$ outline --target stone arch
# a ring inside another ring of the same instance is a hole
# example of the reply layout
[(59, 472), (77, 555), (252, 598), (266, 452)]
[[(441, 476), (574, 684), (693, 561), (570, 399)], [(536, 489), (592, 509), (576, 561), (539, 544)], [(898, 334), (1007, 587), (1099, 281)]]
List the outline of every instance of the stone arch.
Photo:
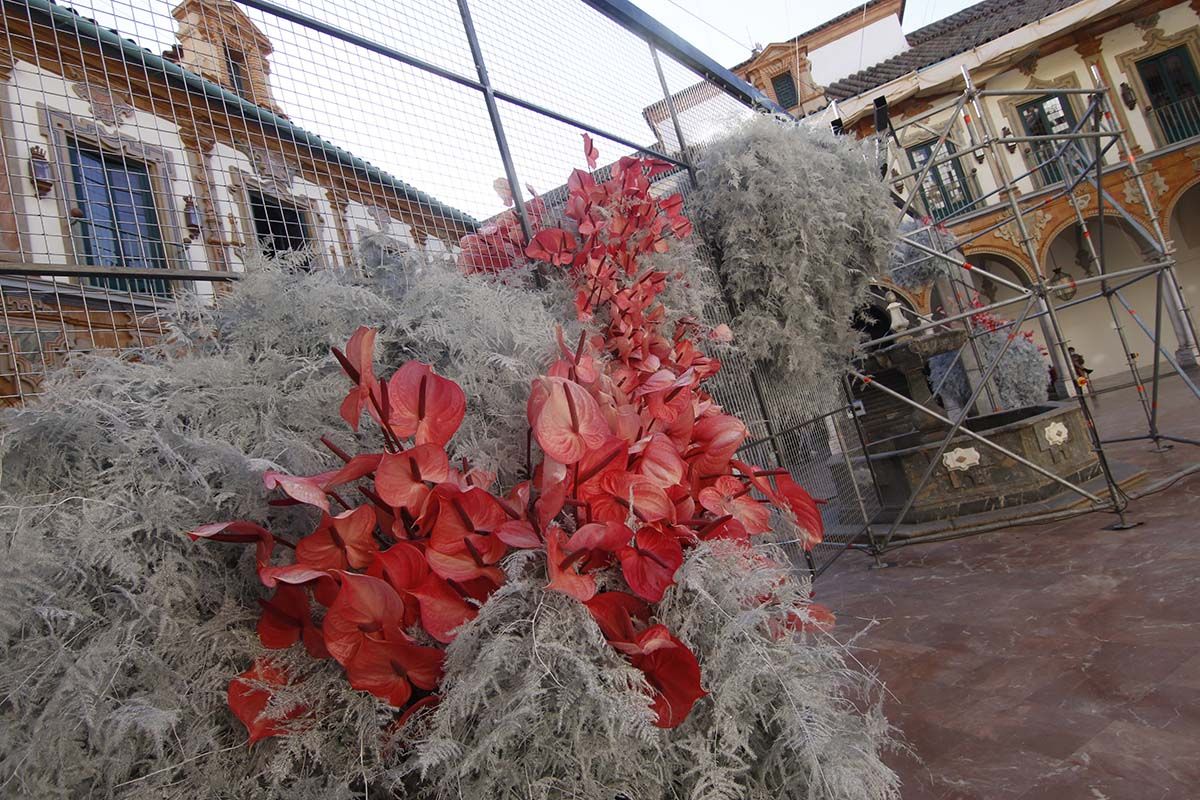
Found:
[(1200, 185), (1200, 156), (1198, 156), (1195, 165), (1197, 172), (1177, 187), (1171, 189), (1163, 196), (1159, 198), (1161, 222), (1167, 235), (1172, 238), (1167, 229), (1172, 223), (1174, 215), (1184, 197), (1195, 188)]
[[(1116, 326), (1120, 326), (1130, 349), (1138, 355), (1138, 364), (1149, 366), (1152, 354), (1151, 345), (1120, 303), (1114, 299), (1111, 303), (1103, 297), (1088, 298), (1099, 290), (1099, 283), (1093, 283), (1056, 293), (1053, 300), (1065, 339), (1084, 356), (1088, 367), (1094, 370), (1093, 380), (1103, 383), (1106, 378), (1128, 377), (1128, 359)], [(1047, 276), (1056, 282), (1079, 281), (1099, 274), (1088, 249), (1072, 225), (1063, 225), (1045, 244), (1046, 257), (1043, 263)], [(1110, 212), (1105, 214), (1104, 225), (1105, 271), (1113, 272), (1138, 266), (1154, 260), (1146, 256), (1147, 244), (1123, 217)], [(1150, 272), (1148, 277), (1122, 287), (1122, 296), (1142, 318), (1152, 319), (1154, 308), (1155, 282)], [(1098, 243), (1097, 218), (1094, 207), (1085, 218), (1093, 243)], [(1174, 337), (1168, 321), (1164, 326), (1164, 341), (1173, 343)]]
[(1167, 213), (1164, 223), (1164, 232), (1175, 248), (1175, 275), (1194, 322), (1200, 308), (1200, 175), (1197, 175), (1186, 188), (1181, 190), (1165, 209)]

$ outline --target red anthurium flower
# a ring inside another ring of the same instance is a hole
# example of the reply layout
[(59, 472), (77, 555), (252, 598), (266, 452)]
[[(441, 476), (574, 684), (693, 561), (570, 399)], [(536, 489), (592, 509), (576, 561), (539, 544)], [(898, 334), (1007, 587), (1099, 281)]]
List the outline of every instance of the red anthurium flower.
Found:
[(431, 571), (424, 555), (416, 546), (406, 542), (398, 542), (387, 549), (377, 553), (367, 570), (368, 575), (385, 580), (400, 594), (405, 606), (403, 624), (405, 629), (416, 623), (419, 618), (419, 610), (416, 599), (411, 594), (412, 590), (420, 585)]
[(373, 352), (377, 331), (361, 325), (352, 335), (347, 345), (345, 354), (341, 355), (335, 350), (347, 374), (356, 385), (347, 395), (340, 408), (340, 416), (356, 431), (363, 411), (371, 406), (371, 393), (378, 393), (378, 388), (373, 369)]
[(399, 628), (404, 617), (404, 604), (397, 592), (384, 580), (356, 573), (340, 572), (341, 585), (337, 598), (328, 611), (323, 621), (326, 645), (331, 655), (344, 666), (348, 666), (363, 645), (396, 639), (400, 635)]
[(509, 520), (496, 529), (495, 535), (508, 546), (518, 549), (536, 549), (542, 546), (542, 541), (530, 522), (523, 520)]
[(514, 254), (506, 243), (499, 241), (495, 233), (491, 235), (478, 233), (465, 235), (460, 241), (460, 251), (457, 262), (459, 267), (468, 274), (482, 272), (493, 273), (502, 271), (513, 266)]
[(792, 612), (789, 616), (788, 624), (792, 629), (804, 632), (828, 632), (836, 626), (836, 615), (827, 607), (818, 603), (809, 603), (798, 612)]
[(677, 217), (681, 215), (683, 204), (682, 194), (676, 193), (659, 201), (659, 206), (668, 217)]
[(314, 506), (328, 512), (329, 504), (325, 492), (318, 481), (309, 477), (293, 476), (273, 471), (266, 471), (263, 476), (264, 485), (268, 491), (277, 488), (282, 489), (289, 497), (298, 502)]
[(707, 694), (701, 687), (699, 665), (693, 652), (662, 625), (655, 625), (639, 634), (636, 641), (639, 652), (631, 655), (631, 663), (644, 674), (654, 693), (651, 707), (657, 715), (656, 726), (663, 728), (675, 728), (685, 720), (696, 701)]
[(567, 549), (572, 552), (583, 550), (594, 550), (609, 553), (614, 553), (629, 544), (633, 536), (633, 532), (624, 524), (617, 522), (607, 522), (603, 523), (592, 523), (581, 526), (570, 538), (567, 545)]
[(576, 240), (572, 234), (560, 228), (549, 228), (536, 233), (524, 253), (530, 258), (548, 262), (555, 266), (569, 266), (574, 259), (574, 251), (576, 247)]
[(449, 462), (443, 447), (433, 444), (423, 444), (399, 453), (389, 453), (384, 455), (376, 471), (375, 482), (376, 491), (381, 499), (393, 507), (406, 509), (414, 516), (419, 515), (431, 490), (428, 481), (437, 484), (447, 481), (450, 471)]
[(418, 599), (422, 626), (428, 634), (438, 641), (444, 643), (453, 641), (456, 629), (477, 616), (478, 610), (469, 604), (442, 579), (437, 574), (431, 573), (411, 593)]
[(589, 499), (600, 491), (599, 486), (600, 478), (609, 472), (625, 472), (628, 450), (626, 442), (619, 438), (612, 437), (599, 447), (586, 452), (577, 464), (577, 472), (575, 476), (576, 490), (582, 499)]
[(534, 380), (527, 407), (527, 415), (534, 435), (542, 449), (550, 458), (567, 465), (576, 463), (590, 450), (602, 447), (612, 435), (597, 403), (593, 396), (579, 384), (560, 378), (542, 377)]
[(433, 570), (446, 579), (462, 581), (486, 575), (497, 583), (503, 582), (503, 572), (492, 566), (503, 556), (507, 548), (503, 541), (493, 533), (511, 519), (498, 501), (485, 491), (475, 488), (463, 492), (450, 484), (442, 484), (436, 488), (426, 508), (425, 519), (431, 520), (429, 549), (425, 556)]
[(311, 476), (311, 480), (317, 484), (321, 490), (326, 492), (341, 485), (357, 480), (375, 471), (379, 465), (382, 454), (374, 453), (356, 455), (342, 467), (338, 470)]
[(636, 472), (665, 490), (681, 482), (686, 471), (686, 466), (675, 444), (664, 433), (655, 433), (630, 447), (631, 452), (637, 454)]
[(281, 734), (286, 732), (286, 722), (302, 715), (307, 710), (301, 707), (288, 710), (280, 719), (262, 716), (273, 694), (269, 686), (285, 686), (290, 682), (285, 671), (267, 659), (257, 659), (249, 669), (230, 682), (227, 694), (228, 705), (235, 715), (246, 727), (249, 733), (249, 744), (253, 745), (260, 740)]
[(566, 549), (567, 545), (566, 538), (562, 530), (556, 526), (551, 526), (546, 533), (547, 567), (550, 580), (546, 588), (552, 590), (561, 592), (584, 602), (592, 598), (596, 592), (596, 585), (594, 577), (577, 572), (581, 558), (587, 555), (587, 550), (571, 552)]
[(402, 639), (368, 644), (361, 648), (347, 667), (347, 675), (353, 688), (368, 692), (396, 707), (403, 707), (411, 698), (413, 686), (427, 690), (435, 688), (440, 680), (442, 673), (443, 651), (439, 648), (418, 646)]
[(625, 592), (614, 591), (598, 593), (589, 600), (585, 604), (607, 640), (614, 643), (632, 643), (636, 640), (635, 621), (643, 623), (648, 620), (651, 612), (648, 604), (644, 600)]
[(316, 568), (329, 570), (362, 569), (370, 563), (379, 548), (373, 534), (377, 521), (373, 509), (366, 504), (332, 517), (325, 515), (320, 525), (314, 533), (300, 540), (296, 546), (297, 561)]
[(702, 507), (717, 516), (731, 515), (741, 523), (750, 536), (770, 531), (770, 512), (768, 508), (750, 496), (751, 488), (735, 477), (729, 476), (721, 476), (711, 486), (699, 491), (698, 499)]
[(272, 598), (259, 601), (263, 611), (256, 628), (262, 645), (269, 649), (286, 649), (302, 638), (308, 654), (318, 659), (328, 656), (320, 628), (313, 623), (308, 595), (304, 589), (294, 585), (284, 584), (279, 586)]
[(254, 523), (242, 520), (228, 522), (207, 524), (197, 528), (187, 534), (193, 541), (201, 538), (216, 541), (235, 543), (256, 543), (256, 566), (260, 572), (269, 565), (275, 541), (271, 533), (264, 528)]
[(589, 169), (595, 169), (597, 164), (598, 156), (599, 155), (589, 134), (583, 133), (582, 135), (583, 139), (585, 156)]
[(750, 535), (741, 521), (730, 515), (723, 515), (697, 531), (698, 538), (707, 541), (720, 539), (744, 543), (748, 543)]
[(823, 521), (815, 500), (787, 474), (776, 476), (777, 497), (783, 500), (796, 519), (797, 525), (805, 535), (803, 545), (806, 550), (810, 550), (823, 540)]
[(730, 459), (745, 439), (748, 433), (745, 424), (734, 416), (719, 414), (697, 420), (693, 429), (693, 440), (699, 455), (695, 462), (702, 474), (719, 474), (724, 472)]
[(394, 374), (388, 383), (389, 425), (400, 437), (414, 437), (416, 445), (431, 444), (444, 447), (460, 426), (465, 414), (466, 404), (464, 392), (456, 383), (433, 372), (428, 365), (415, 361), (409, 361)]
[(340, 587), (337, 581), (328, 571), (314, 568), (306, 564), (298, 563), (289, 565), (261, 567), (258, 571), (259, 578), (265, 587), (273, 589), (280, 584), (311, 587), (318, 602), (325, 606), (330, 606), (335, 600)]
[(645, 526), (637, 531), (631, 545), (623, 548), (617, 553), (625, 579), (635, 594), (651, 602), (660, 602), (665, 591), (674, 581), (674, 575), (683, 562), (683, 553), (678, 538), (671, 533), (660, 530), (653, 526)]
[(590, 506), (594, 520), (601, 521), (626, 522), (632, 519), (645, 523), (666, 519), (674, 521), (674, 505), (664, 490), (645, 477), (621, 472), (607, 472), (600, 478), (599, 487), (601, 494), (591, 501)]
[(439, 703), (441, 698), (437, 695), (429, 695), (412, 703), (399, 717), (394, 727), (394, 730), (401, 730), (414, 717), (425, 710), (434, 707)]

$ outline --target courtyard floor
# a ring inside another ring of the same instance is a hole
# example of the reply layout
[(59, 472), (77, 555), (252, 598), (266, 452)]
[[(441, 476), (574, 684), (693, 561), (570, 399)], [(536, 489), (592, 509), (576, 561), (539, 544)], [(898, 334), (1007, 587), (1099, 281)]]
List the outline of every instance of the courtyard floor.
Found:
[[(1158, 493), (1132, 502), (1128, 514), (1142, 526), (1121, 532), (1104, 530), (1112, 515), (1092, 514), (1053, 524), (1012, 528), (959, 540), (904, 548), (888, 554), (889, 569), (869, 570), (867, 557), (848, 552), (816, 582), (817, 599), (838, 612), (837, 637), (853, 640), (854, 654), (883, 681), (886, 712), (909, 748), (888, 758), (903, 780), (903, 799), (1142, 800), (1200, 797), (1200, 475), (1193, 475)], [(1200, 461), (1200, 448), (1180, 444), (1167, 453), (1152, 453), (1147, 442), (1115, 445), (1109, 457), (1146, 468), (1150, 482)], [(1200, 407), (1177, 376), (1162, 381), (1161, 431), (1200, 440)], [(1097, 426), (1105, 438), (1144, 432), (1145, 420), (1133, 389), (1102, 395), (1096, 403)]]

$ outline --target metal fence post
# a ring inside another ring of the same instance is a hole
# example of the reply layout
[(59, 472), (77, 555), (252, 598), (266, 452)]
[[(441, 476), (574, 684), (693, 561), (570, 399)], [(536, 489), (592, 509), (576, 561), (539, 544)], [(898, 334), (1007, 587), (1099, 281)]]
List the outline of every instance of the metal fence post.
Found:
[(458, 0), (458, 6), (474, 64), (476, 68), (489, 117), (517, 214), (527, 243), (532, 241), (533, 233), (524, 202), (521, 188), (512, 159), (492, 85), (488, 73), (470, 11), (468, 0)]

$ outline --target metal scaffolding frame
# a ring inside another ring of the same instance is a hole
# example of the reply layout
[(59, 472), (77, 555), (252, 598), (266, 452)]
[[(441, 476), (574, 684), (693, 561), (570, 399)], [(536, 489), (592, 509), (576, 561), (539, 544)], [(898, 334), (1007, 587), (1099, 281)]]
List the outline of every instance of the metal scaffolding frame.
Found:
[[(1149, 441), (1159, 450), (1172, 442), (1200, 445), (1198, 441), (1162, 432), (1157, 415), (1162, 360), (1170, 364), (1198, 401), (1200, 389), (1163, 342), (1163, 307), (1171, 318), (1182, 353), (1196, 355), (1196, 329), (1175, 277), (1173, 250), (1162, 229), (1126, 133), (1114, 119), (1109, 88), (1093, 66), (1092, 87), (1003, 91), (976, 88), (968, 70), (963, 69), (964, 90), (952, 100), (896, 125), (886, 124), (888, 140), (879, 150), (885, 172), (904, 155), (898, 132), (914, 125), (935, 138), (924, 164), (891, 177), (903, 220), (915, 204), (928, 204), (922, 188), (932, 168), (967, 157), (990, 163), (999, 184), (995, 190), (971, 200), (936, 222), (926, 206), (924, 224), (899, 238), (919, 254), (916, 261), (937, 259), (946, 263), (954, 312), (866, 342), (866, 348), (892, 343), (906, 337), (961, 323), (969, 334), (954, 356), (959, 361), (970, 347), (979, 369), (968, 400), (955, 415), (944, 415), (889, 388), (852, 367), (849, 376), (862, 385), (884, 393), (947, 427), (935, 453), (894, 520), (881, 535), (868, 528), (866, 542), (852, 545), (875, 557), (907, 542), (893, 541), (900, 527), (933, 476), (945, 451), (961, 435), (1054, 481), (1086, 502), (1083, 511), (1106, 511), (1117, 515), (1113, 530), (1135, 526), (1126, 516), (1128, 500), (1113, 472), (1105, 446), (1118, 442)], [(1023, 323), (1038, 319), (1060, 379), (1079, 405), (1105, 485), (1094, 492), (1020, 456), (983, 435), (963, 427)], [(1059, 313), (1064, 308), (1103, 298), (1111, 316), (1146, 420), (1146, 434), (1112, 439), (1101, 438), (1086, 397), (1086, 381), (1065, 381), (1074, 371)], [(1022, 285), (963, 260), (961, 253), (945, 252), (933, 228), (953, 225), (978, 212), (994, 196), (1006, 209), (999, 219), (955, 247), (1010, 224), (1034, 273), (1029, 285)], [(1027, 225), (1027, 217), (1064, 196), (1071, 207), (1097, 274), (1079, 281), (1058, 284), (1046, 275)], [(1069, 131), (1039, 135), (997, 135), (983, 106), (983, 98), (1058, 97), (1065, 103), (1072, 94), (1087, 101), (1086, 111)], [(1109, 271), (1104, 236), (1105, 214), (1122, 218), (1153, 255), (1149, 263)], [(1009, 330), (1004, 346), (985, 363), (974, 341), (982, 334), (972, 322), (976, 315), (1012, 305), (1021, 307), (1018, 319), (988, 330)], [(1126, 171), (1151, 222), (1149, 230), (1103, 189), (1104, 174), (1115, 168)], [(980, 307), (964, 308), (959, 288), (975, 289), (965, 273), (976, 273), (1016, 292), (1015, 296)], [(1152, 343), (1154, 356), (1149, 382), (1141, 373), (1121, 320), (1120, 307)], [(1023, 202), (1017, 191), (1017, 182), (1048, 167), (1057, 168), (1063, 182), (1046, 196)], [(1144, 321), (1122, 291), (1132, 284), (1152, 277), (1155, 282), (1155, 303), (1152, 327)], [(999, 148), (1019, 144), (1039, 145), (1047, 156), (1019, 175), (1014, 175)], [(1090, 183), (1095, 192), (1094, 236), (1076, 188)], [(1086, 287), (1085, 296), (1055, 304), (1055, 294), (1066, 287)], [(947, 144), (956, 130), (965, 130), (966, 142), (952, 150)], [(1106, 167), (1105, 155), (1116, 149), (1120, 165)], [(944, 121), (932, 126), (929, 121), (949, 112)], [(970, 527), (956, 530), (956, 536), (970, 532)]]

